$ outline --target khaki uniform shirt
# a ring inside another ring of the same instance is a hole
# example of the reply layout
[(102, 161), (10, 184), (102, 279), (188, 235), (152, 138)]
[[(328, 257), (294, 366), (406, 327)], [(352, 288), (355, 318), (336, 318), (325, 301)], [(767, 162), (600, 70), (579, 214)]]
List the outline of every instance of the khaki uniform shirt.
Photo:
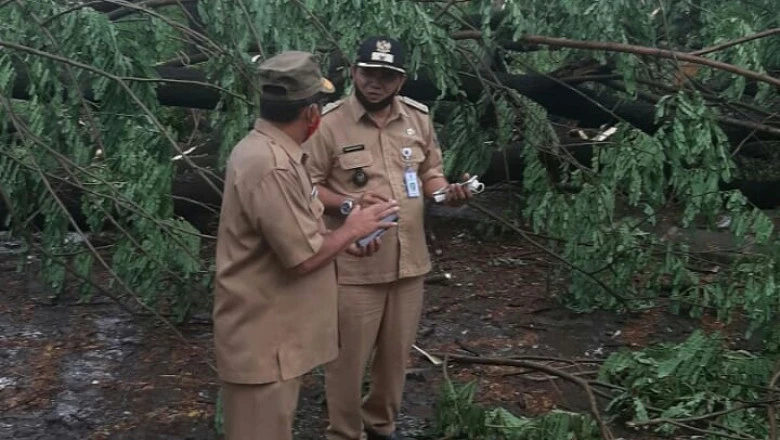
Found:
[[(392, 104), (392, 111), (384, 127), (380, 127), (371, 119), (355, 95), (324, 108), (321, 125), (315, 134), (303, 147), (311, 156), (307, 163), (313, 182), (327, 187), (338, 194), (356, 199), (363, 193), (370, 190), (400, 203), (398, 226), (387, 231), (382, 237), (382, 245), (379, 251), (370, 257), (360, 258), (345, 254), (337, 258), (337, 273), (339, 284), (357, 285), (391, 282), (403, 278), (422, 275), (430, 271), (431, 264), (424, 231), (424, 198), (422, 183), (434, 177), (442, 176), (442, 157), (426, 106), (404, 97), (397, 97)], [(403, 176), (408, 165), (417, 173), (420, 196), (414, 198), (408, 197)], [(343, 218), (326, 215), (328, 226), (333, 229), (343, 223)], [(365, 173), (367, 180), (362, 187), (353, 180), (358, 169)], [(404, 148), (412, 150), (408, 161), (401, 155)]]
[(319, 365), (334, 360), (338, 350), (337, 319), (337, 288), (334, 263), (329, 264), (304, 276), (297, 275), (290, 270), (317, 253), (323, 242), (324, 225), (322, 218), (323, 208), (304, 166), (305, 156), (297, 143), (266, 121), (258, 120), (253, 130), (233, 149), (227, 166), (217, 244), (214, 316), (214, 333), (218, 373), (221, 380), (233, 383), (261, 384), (298, 377)]

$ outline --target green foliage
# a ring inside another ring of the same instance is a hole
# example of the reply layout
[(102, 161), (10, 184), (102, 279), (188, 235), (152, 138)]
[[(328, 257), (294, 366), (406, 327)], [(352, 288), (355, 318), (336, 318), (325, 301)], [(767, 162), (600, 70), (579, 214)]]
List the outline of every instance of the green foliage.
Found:
[[(13, 32), (3, 32), (4, 39), (53, 55), (41, 56), (31, 53), (0, 51), (0, 96), (11, 96), (14, 73), (12, 59), (25, 64), (30, 100), (22, 104), (3, 99), (0, 114), (2, 125), (15, 128), (16, 134), (4, 136), (0, 172), (0, 185), (10, 201), (16, 229), (28, 227), (20, 222), (39, 213), (45, 219), (39, 245), (44, 255), (41, 271), (45, 281), (57, 291), (64, 287), (67, 265), (85, 282), (81, 289), (84, 300), (92, 294), (89, 284), (96, 256), (83, 240), (69, 242), (65, 234), (77, 228), (69, 201), (78, 193), (87, 228), (82, 233), (98, 232), (106, 227), (117, 232), (117, 240), (108, 259), (117, 284), (137, 293), (148, 306), (169, 306), (177, 318), (184, 319), (201, 296), (192, 286), (204, 287), (209, 278), (200, 255), (200, 238), (192, 226), (173, 218), (171, 192), (173, 169), (171, 159), (177, 149), (177, 132), (159, 121), (171, 113), (158, 105), (154, 81), (136, 81), (155, 77), (153, 66), (161, 57), (170, 56), (178, 44), (172, 44), (169, 22), (153, 17), (127, 24), (112, 24), (105, 15), (88, 8), (66, 12), (66, 7), (54, 1), (40, 1), (33, 10), (21, 2), (0, 7), (0, 28), (13, 24)], [(98, 103), (89, 103), (82, 97), (85, 91)]]
[[(725, 429), (755, 438), (768, 438), (767, 413), (763, 404), (767, 397), (765, 386), (769, 383), (776, 360), (740, 350), (728, 350), (721, 335), (696, 331), (682, 344), (663, 343), (637, 351), (623, 349), (609, 356), (599, 371), (599, 381), (616, 386), (615, 392), (606, 409), (608, 416), (615, 422), (629, 426), (641, 426), (643, 422), (653, 421), (651, 428), (656, 434), (672, 437), (688, 433), (677, 424), (657, 422), (664, 419), (716, 433), (727, 433)], [(494, 440), (517, 439), (600, 439), (599, 427), (590, 416), (555, 410), (535, 418), (518, 417), (501, 408), (489, 410), (474, 403), (476, 382), (457, 385), (446, 379), (436, 404), (432, 437), (438, 438)], [(703, 437), (709, 440), (722, 437), (713, 434)]]
[(758, 244), (768, 244), (777, 241), (771, 220), (763, 213), (747, 205), (743, 196), (737, 192), (721, 192), (718, 187), (720, 180), (729, 181), (733, 176), (734, 166), (726, 139), (699, 95), (678, 94), (669, 96), (659, 104), (658, 117), (662, 122), (661, 128), (653, 137), (621, 123), (610, 143), (595, 150), (591, 168), (578, 167), (568, 163), (562, 164), (560, 181), (577, 188), (576, 194), (562, 193), (556, 190), (535, 149), (526, 151), (525, 185), (529, 194), (525, 213), (536, 231), (567, 239), (564, 245), (552, 243), (553, 249), (560, 249), (563, 256), (590, 275), (572, 270), (570, 290), (562, 299), (575, 309), (588, 310), (598, 307), (614, 308), (624, 306), (594, 281), (594, 277), (632, 301), (633, 308), (650, 305), (663, 292), (670, 292), (676, 311), (684, 304), (693, 316), (700, 316), (704, 308), (715, 307), (721, 319), (728, 320), (738, 311), (750, 318), (751, 330), (773, 322), (780, 304), (775, 293), (775, 257), (765, 254), (744, 256), (709, 280), (702, 280), (697, 272), (686, 244), (674, 244), (651, 232), (661, 213), (673, 203), (683, 207), (676, 222), (684, 228), (692, 227), (695, 220), (712, 227), (720, 215), (726, 213), (731, 216), (730, 232), (741, 241), (749, 239)]
[[(447, 125), (443, 128), (441, 142), (443, 146), (444, 165), (445, 173), (458, 181), (465, 172), (475, 176), (482, 174), (490, 164), (493, 154), (509, 146), (513, 135), (515, 120), (515, 110), (507, 98), (502, 96), (493, 97), (484, 96), (475, 104), (459, 103), (449, 116)], [(496, 122), (486, 125), (491, 128), (485, 128), (485, 119)]]
[[(56, 292), (65, 288), (68, 270), (85, 281), (80, 287), (85, 301), (94, 293), (89, 282), (95, 267), (107, 266), (119, 291), (131, 291), (140, 302), (182, 320), (207, 301), (213, 270), (213, 256), (202, 257), (202, 236), (173, 213), (171, 189), (175, 168), (170, 158), (179, 153), (185, 127), (183, 110), (162, 108), (157, 101), (157, 66), (195, 46), (209, 57), (200, 66), (221, 98), (208, 120), (220, 142), (220, 164), (257, 115), (253, 54), (262, 59), (286, 49), (316, 51), (324, 68), (338, 52), (351, 61), (358, 42), (371, 33), (396, 35), (408, 48), (409, 78), (426, 77), (442, 96), (453, 98), (451, 107), (431, 106), (446, 115), (440, 133), (448, 176), (483, 173), (494, 154), (519, 145), (523, 152), (524, 207), (507, 207), (506, 214), (519, 213), (536, 232), (555, 238), (548, 246), (579, 269), (559, 268), (571, 282), (561, 300), (577, 310), (625, 307), (610, 292), (619, 292), (635, 308), (657, 305), (659, 296), (669, 296), (673, 309), (699, 316), (711, 308), (725, 322), (738, 313), (746, 317), (752, 330), (765, 335), (767, 351), (777, 352), (779, 298), (776, 284), (780, 247), (771, 220), (736, 192), (719, 191), (718, 182), (751, 173), (733, 159), (733, 150), (716, 120), (726, 109), (747, 104), (769, 110), (778, 100), (778, 89), (759, 83), (754, 94), (746, 79), (713, 69), (699, 69), (694, 77), (709, 89), (706, 94), (687, 90), (667, 94), (655, 107), (660, 129), (650, 135), (621, 120), (609, 140), (594, 148), (591, 162), (583, 166), (560, 154), (561, 142), (544, 109), (500, 84), (491, 73), (504, 62), (511, 73), (546, 73), (590, 57), (615, 67), (631, 100), (641, 92), (658, 93), (651, 82), (671, 83), (680, 73), (679, 63), (602, 51), (550, 50), (508, 52), (498, 48), (528, 33), (584, 40), (597, 40), (669, 48), (689, 52), (780, 25), (776, 0), (660, 2), (569, 0), (554, 3), (538, 0), (498, 2), (490, 0), (451, 2), (371, 0), (219, 0), (197, 2), (206, 33), (186, 30), (187, 17), (177, 5), (139, 13), (114, 22), (89, 7), (71, 9), (59, 0), (1, 2), (0, 41), (27, 46), (30, 50), (0, 48), (0, 190), (11, 206), (13, 232), (26, 238), (29, 251), (42, 254), (41, 276)], [(610, 405), (614, 414), (630, 419), (691, 416), (734, 407), (738, 401), (760, 399), (755, 383), (766, 384), (770, 366), (768, 359), (726, 350), (717, 338), (696, 334), (680, 348), (664, 345), (642, 352), (622, 352), (609, 358), (601, 377), (628, 389)], [(473, 404), (474, 384), (458, 387), (448, 382), (437, 412), (437, 432), (457, 438), (598, 439), (591, 418), (561, 411), (536, 419), (517, 418), (503, 410), (485, 410)], [(702, 275), (700, 257), (656, 232), (664, 222), (685, 228), (712, 227), (722, 214), (730, 215), (729, 231), (740, 244), (751, 242), (769, 251), (746, 254), (712, 274)], [(780, 39), (757, 39), (706, 56), (760, 72), (780, 70)], [(723, 414), (719, 422), (761, 438), (767, 437), (758, 408)], [(79, 200), (87, 235), (109, 229), (116, 241), (97, 252), (77, 235), (70, 200)], [(28, 81), (26, 101), (9, 100), (17, 76)], [(483, 90), (465, 99), (463, 80), (479, 82)], [(44, 220), (39, 232), (30, 221), (40, 216)], [(659, 433), (672, 434), (674, 427), (660, 424)], [(221, 401), (214, 424), (221, 429)], [(602, 86), (581, 85), (599, 94)]]
[[(201, 236), (173, 215), (171, 157), (178, 153), (184, 111), (161, 108), (156, 99), (156, 66), (195, 46), (209, 57), (199, 65), (221, 97), (216, 111), (208, 116), (220, 142), (221, 166), (230, 149), (246, 132), (257, 112), (253, 53), (261, 60), (286, 48), (319, 53), (324, 69), (337, 54), (352, 60), (359, 40), (377, 33), (396, 35), (408, 48), (409, 78), (426, 77), (441, 95), (454, 98), (440, 133), (448, 176), (482, 173), (495, 154), (517, 145), (523, 149), (524, 216), (536, 231), (558, 239), (549, 245), (579, 270), (562, 269), (572, 282), (562, 301), (579, 310), (623, 307), (607, 289), (629, 298), (631, 307), (651, 306), (662, 293), (671, 296), (674, 307), (696, 316), (711, 306), (726, 320), (736, 312), (748, 316), (753, 331), (775, 322), (780, 299), (774, 294), (777, 254), (747, 255), (705, 280), (692, 266), (695, 262), (687, 246), (663, 240), (652, 229), (677, 205), (672, 222), (682, 227), (712, 226), (723, 213), (731, 215), (730, 231), (739, 239), (776, 248), (777, 237), (767, 216), (749, 206), (740, 194), (718, 191), (718, 181), (731, 179), (737, 172), (730, 145), (716, 120), (722, 111), (711, 103), (740, 101), (766, 106), (779, 98), (775, 89), (759, 84), (755, 94), (746, 95), (747, 82), (729, 73), (700, 68), (695, 78), (711, 86), (715, 97), (688, 90), (666, 95), (656, 107), (660, 129), (651, 136), (622, 121), (609, 141), (595, 148), (591, 163), (584, 167), (558, 155), (560, 142), (544, 109), (501, 85), (492, 72), (505, 61), (511, 72), (545, 73), (590, 56), (615, 67), (631, 99), (640, 91), (654, 91), (647, 81), (669, 81), (679, 73), (679, 63), (638, 58), (630, 54), (577, 50), (495, 51), (526, 33), (664, 47), (690, 51), (780, 25), (773, 0), (758, 0), (745, 4), (722, 0), (659, 2), (567, 0), (553, 5), (542, 0), (497, 2), (488, 0), (457, 3), (374, 0), (294, 0), (221, 0), (197, 2), (206, 33), (187, 30), (187, 17), (177, 5), (144, 11), (114, 22), (89, 7), (69, 9), (56, 0), (42, 0), (33, 8), (24, 2), (5, 2), (0, 10), (1, 39), (57, 56), (6, 49), (0, 50), (0, 97), (10, 96), (16, 74), (29, 78), (29, 101), (2, 100), (0, 126), (15, 128), (16, 134), (1, 133), (0, 183), (12, 206), (17, 233), (30, 230), (27, 220), (41, 214), (45, 220), (39, 242), (45, 253), (43, 272), (50, 286), (63, 288), (67, 266), (84, 279), (103, 261), (79, 243), (66, 243), (66, 232), (74, 227), (60, 191), (80, 192), (87, 233), (109, 228), (120, 237), (114, 246), (103, 251), (119, 286), (132, 290), (149, 306), (173, 308), (183, 318), (199, 303), (197, 290), (209, 287), (211, 260), (200, 257)], [(760, 39), (715, 52), (710, 57), (761, 72), (780, 68), (778, 39)], [(481, 84), (484, 90), (466, 100), (464, 80)]]
[(590, 416), (556, 410), (542, 416), (533, 418), (517, 417), (501, 407), (490, 410), (477, 405), (473, 401), (476, 390), (476, 381), (461, 385), (457, 385), (446, 379), (443, 388), (435, 407), (434, 423), (432, 429), (434, 438), (486, 440), (568, 440), (574, 438), (581, 440), (595, 440), (601, 437), (597, 426)]
[[(239, 95), (255, 99), (253, 73), (247, 50), (252, 45), (259, 46), (262, 55), (258, 61), (284, 50), (292, 49), (320, 52), (336, 48), (349, 60), (354, 59), (358, 43), (370, 34), (389, 34), (406, 43), (409, 75), (413, 77), (420, 73), (425, 74), (434, 81), (435, 86), (443, 93), (457, 90), (458, 80), (454, 71), (437, 67), (457, 64), (455, 44), (444, 28), (436, 26), (428, 12), (432, 6), (415, 2), (397, 2), (385, 0), (356, 0), (349, 2), (335, 2), (326, 0), (266, 1), (218, 1), (198, 2), (200, 14), (209, 29), (212, 41), (228, 50), (211, 58), (205, 67), (218, 85)], [(221, 128), (223, 156), (244, 134), (254, 114), (252, 107), (224, 95), (222, 103), (228, 110), (212, 119), (213, 126)], [(329, 61), (329, 55), (322, 53), (323, 65)]]
[[(722, 425), (755, 438), (767, 438), (768, 430), (765, 408), (749, 403), (766, 400), (766, 394), (761, 385), (769, 383), (773, 368), (773, 361), (744, 351), (733, 351), (726, 349), (722, 338), (719, 334), (707, 335), (697, 330), (681, 345), (661, 344), (639, 351), (622, 350), (610, 356), (600, 370), (600, 380), (626, 389), (609, 403), (608, 411), (624, 421), (642, 422), (656, 417), (670, 420), (700, 417), (698, 421), (688, 423), (693, 426), (717, 432)], [(679, 427), (670, 423), (660, 423), (654, 429), (657, 433), (671, 436), (680, 433)], [(716, 417), (702, 417), (720, 411), (725, 413)]]

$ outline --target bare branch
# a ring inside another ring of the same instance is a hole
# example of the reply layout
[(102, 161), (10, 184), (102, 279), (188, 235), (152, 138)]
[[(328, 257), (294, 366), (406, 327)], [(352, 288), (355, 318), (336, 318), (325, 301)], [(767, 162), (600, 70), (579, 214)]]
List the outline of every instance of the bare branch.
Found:
[(634, 54), (675, 60), (676, 59), (706, 66), (725, 71), (761, 82), (780, 87), (780, 79), (749, 70), (740, 68), (730, 64), (712, 60), (684, 52), (619, 43), (576, 40), (535, 35), (526, 35), (521, 37), (521, 41), (543, 45), (590, 50), (601, 50)]
[[(749, 70), (740, 68), (730, 64), (712, 60), (688, 53), (664, 49), (619, 43), (577, 40), (536, 35), (524, 35), (517, 40), (532, 44), (588, 50), (600, 50), (627, 53), (637, 55), (685, 61), (695, 64), (705, 65), (714, 68), (780, 87), (780, 79)], [(450, 35), (456, 40), (481, 38), (481, 31), (459, 31)]]
[(140, 2), (134, 7), (128, 7), (124, 6), (112, 11), (107, 14), (107, 18), (112, 21), (115, 21), (143, 10), (144, 9), (154, 9), (168, 6), (179, 5), (186, 3), (193, 3), (198, 0), (149, 0), (147, 1)]
[(778, 34), (780, 34), (780, 28), (773, 28), (751, 35), (747, 36), (731, 41), (708, 47), (697, 51), (691, 52), (691, 55), (695, 55), (699, 56), (711, 53), (729, 48), (740, 44)]

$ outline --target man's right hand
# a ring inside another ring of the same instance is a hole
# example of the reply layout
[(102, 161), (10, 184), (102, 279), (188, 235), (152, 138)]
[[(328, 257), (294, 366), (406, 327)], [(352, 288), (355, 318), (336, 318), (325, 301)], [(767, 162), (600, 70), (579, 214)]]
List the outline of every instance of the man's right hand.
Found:
[(388, 202), (387, 198), (372, 191), (366, 191), (360, 196), (356, 202), (356, 204), (362, 206), (360, 207), (365, 208), (379, 203)]
[(397, 202), (393, 200), (392, 201), (375, 203), (368, 207), (364, 208), (357, 204), (346, 218), (344, 225), (355, 237), (360, 238), (370, 234), (378, 229), (386, 229), (396, 226), (396, 222), (381, 222), (383, 218), (399, 210)]

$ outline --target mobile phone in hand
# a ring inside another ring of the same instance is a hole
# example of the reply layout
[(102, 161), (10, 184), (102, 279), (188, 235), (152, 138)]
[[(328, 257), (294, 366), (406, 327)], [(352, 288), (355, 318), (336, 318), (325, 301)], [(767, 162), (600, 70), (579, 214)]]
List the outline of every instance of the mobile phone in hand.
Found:
[[(375, 239), (383, 234), (387, 230), (384, 228), (379, 228), (370, 234), (358, 240), (357, 245), (363, 248), (367, 246), (371, 242)], [(392, 213), (381, 220), (382, 223), (391, 222), (396, 222), (399, 217), (396, 213)]]

